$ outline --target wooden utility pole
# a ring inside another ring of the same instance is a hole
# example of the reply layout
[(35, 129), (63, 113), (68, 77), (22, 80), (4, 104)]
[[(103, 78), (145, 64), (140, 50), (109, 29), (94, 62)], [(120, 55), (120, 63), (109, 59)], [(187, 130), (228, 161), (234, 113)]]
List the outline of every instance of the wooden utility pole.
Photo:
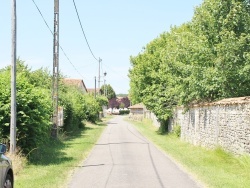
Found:
[(106, 82), (105, 78), (107, 74), (108, 73), (104, 72), (104, 96), (106, 96)]
[(106, 96), (105, 87), (106, 89), (105, 81), (106, 83), (105, 77), (104, 80), (104, 88), (103, 86), (104, 92), (104, 96)]
[(96, 76), (95, 78), (95, 88), (94, 95), (96, 99)]
[(99, 58), (99, 70), (98, 83), (98, 89), (99, 89), (98, 93), (100, 94), (100, 64), (102, 60)]
[(58, 130), (58, 89), (59, 71), (59, 0), (54, 0), (54, 30), (53, 49), (53, 89), (52, 93), (53, 107), (52, 129), (51, 135), (53, 138), (57, 138)]
[(11, 110), (10, 129), (10, 153), (13, 154), (15, 153), (16, 147), (16, 0), (12, 0), (12, 43), (11, 62)]

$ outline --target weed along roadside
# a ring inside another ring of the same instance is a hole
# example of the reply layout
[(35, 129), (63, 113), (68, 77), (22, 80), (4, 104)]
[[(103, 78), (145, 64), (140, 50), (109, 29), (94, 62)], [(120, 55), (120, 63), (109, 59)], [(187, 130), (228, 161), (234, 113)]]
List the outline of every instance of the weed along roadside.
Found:
[(134, 125), (138, 130), (140, 132), (160, 148), (164, 152), (168, 155), (174, 160), (195, 176), (199, 181), (204, 183), (205, 187), (213, 187), (242, 188), (249, 187), (250, 183), (250, 155), (242, 156), (236, 156), (232, 154), (226, 152), (219, 148), (212, 150), (192, 145), (183, 141), (177, 136), (178, 132), (170, 134), (162, 134), (159, 132), (157, 127), (153, 126), (150, 120), (144, 120), (141, 122), (125, 119)]
[(77, 132), (73, 133), (68, 136), (62, 134), (58, 140), (50, 140), (50, 142), (45, 144), (41, 147), (33, 150), (28, 157), (29, 161), (24, 166), (22, 170), (20, 170), (16, 176), (15, 183), (15, 188), (32, 188), (36, 187), (51, 188), (66, 187), (67, 182), (71, 173), (79, 164), (82, 161), (86, 158), (98, 139), (105, 128), (108, 118), (104, 118), (103, 120), (95, 124), (87, 122), (84, 128)]

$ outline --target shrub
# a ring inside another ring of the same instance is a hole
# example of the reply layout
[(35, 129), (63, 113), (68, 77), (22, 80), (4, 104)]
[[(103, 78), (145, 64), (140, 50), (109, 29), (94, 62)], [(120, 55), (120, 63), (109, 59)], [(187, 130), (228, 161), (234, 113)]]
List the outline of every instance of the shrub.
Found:
[(63, 131), (71, 132), (72, 131), (78, 130), (78, 129), (83, 127), (85, 125), (81, 122), (86, 119), (87, 119), (86, 110), (86, 106), (84, 103), (84, 98), (82, 94), (77, 88), (68, 86), (63, 86), (62, 84), (61, 89), (61, 91), (59, 96), (60, 98), (59, 103), (64, 109), (64, 122)]
[(123, 115), (131, 113), (130, 112), (130, 110), (120, 110), (120, 115)]
[(98, 96), (97, 95), (96, 100), (99, 104), (100, 108), (100, 112), (102, 110), (102, 106), (108, 106), (108, 98), (104, 96)]
[(87, 119), (88, 121), (95, 122), (99, 119), (99, 115), (100, 105), (94, 97), (89, 95), (84, 95), (84, 97), (83, 98), (86, 109), (85, 114), (86, 112)]
[(181, 135), (181, 126), (179, 125), (175, 125), (173, 128), (173, 133), (176, 137), (180, 137)]
[[(32, 72), (22, 61), (17, 60), (17, 86), (16, 84), (17, 96), (16, 100), (17, 108), (17, 133), (16, 131), (17, 146), (25, 155), (45, 142), (49, 141), (51, 129), (51, 116), (53, 111), (52, 107), (51, 92), (51, 77), (52, 77), (47, 69), (41, 69)], [(98, 113), (102, 105), (107, 104), (107, 99), (99, 96), (97, 100), (92, 96), (84, 95), (77, 87), (71, 86), (67, 86), (60, 82), (59, 91), (59, 106), (63, 106), (64, 110), (64, 121), (63, 132), (70, 132), (75, 131), (84, 126), (83, 120), (88, 120), (94, 122), (98, 120)], [(10, 102), (11, 95), (10, 84), (10, 66), (0, 70), (0, 86), (1, 90), (0, 95), (0, 139), (9, 140), (10, 130), (10, 113), (11, 109)]]
[[(16, 124), (17, 130), (16, 134), (17, 140), (17, 146), (21, 148), (24, 153), (28, 153), (32, 149), (36, 147), (41, 143), (47, 140), (49, 136), (50, 124), (51, 104), (50, 100), (49, 91), (45, 89), (32, 87), (34, 85), (29, 84), (29, 80), (20, 72), (17, 76), (17, 86), (16, 84), (17, 92), (16, 102), (17, 112), (17, 119)], [(8, 138), (10, 131), (10, 74), (8, 71), (0, 72), (0, 86), (2, 90), (0, 93), (0, 99), (1, 103), (0, 108), (0, 125), (1, 133), (3, 138)]]

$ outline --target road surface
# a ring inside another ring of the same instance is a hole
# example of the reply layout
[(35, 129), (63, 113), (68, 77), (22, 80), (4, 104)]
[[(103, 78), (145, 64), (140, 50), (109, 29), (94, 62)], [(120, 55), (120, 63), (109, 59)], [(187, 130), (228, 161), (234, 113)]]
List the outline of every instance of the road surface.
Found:
[(129, 123), (124, 121), (122, 116), (117, 116), (109, 121), (107, 127), (88, 158), (76, 169), (68, 186), (70, 188), (129, 188), (195, 188), (200, 186), (188, 175), (184, 172), (171, 160), (161, 151), (160, 151), (150, 142), (144, 137)]

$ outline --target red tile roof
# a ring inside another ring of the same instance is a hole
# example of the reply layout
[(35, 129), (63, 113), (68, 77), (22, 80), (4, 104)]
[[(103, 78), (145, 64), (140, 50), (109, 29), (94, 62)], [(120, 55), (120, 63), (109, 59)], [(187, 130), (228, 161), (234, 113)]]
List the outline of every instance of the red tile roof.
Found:
[(87, 92), (88, 91), (82, 79), (76, 79), (68, 78), (64, 78), (63, 81), (64, 83), (70, 85), (74, 85), (78, 87), (80, 87), (81, 83)]

